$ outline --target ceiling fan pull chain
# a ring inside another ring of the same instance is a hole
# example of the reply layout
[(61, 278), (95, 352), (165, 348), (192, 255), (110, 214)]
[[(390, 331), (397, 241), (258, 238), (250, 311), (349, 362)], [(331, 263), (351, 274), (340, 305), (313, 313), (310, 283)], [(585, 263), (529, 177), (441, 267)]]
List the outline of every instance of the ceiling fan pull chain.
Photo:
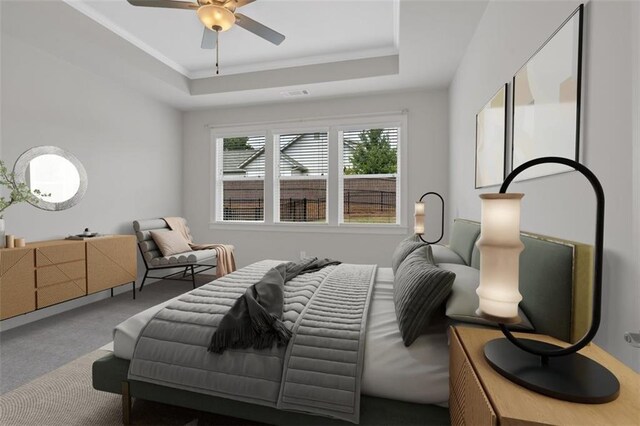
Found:
[(219, 31), (216, 30), (216, 75), (219, 75)]

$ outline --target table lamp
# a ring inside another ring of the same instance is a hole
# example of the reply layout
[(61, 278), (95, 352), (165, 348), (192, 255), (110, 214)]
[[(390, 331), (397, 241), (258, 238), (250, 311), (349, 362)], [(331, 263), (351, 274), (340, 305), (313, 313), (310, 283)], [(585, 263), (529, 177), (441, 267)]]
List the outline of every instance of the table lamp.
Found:
[[(482, 205), (481, 236), (477, 243), (480, 253), (480, 283), (477, 293), (479, 297), (478, 314), (498, 324), (506, 338), (495, 339), (487, 343), (484, 348), (485, 359), (496, 371), (508, 379), (533, 391), (558, 399), (575, 402), (596, 404), (609, 402), (617, 398), (620, 386), (616, 377), (599, 363), (577, 353), (591, 341), (598, 330), (601, 313), (603, 240), (604, 232), (604, 191), (596, 176), (585, 166), (573, 160), (559, 157), (542, 157), (527, 162), (518, 167), (506, 178), (497, 194), (481, 194)], [(597, 199), (592, 316), (590, 329), (579, 341), (565, 348), (531, 339), (519, 339), (512, 335), (505, 324), (518, 322), (518, 304), (522, 297), (518, 291), (519, 271), (519, 256), (524, 247), (520, 239), (520, 202), (524, 194), (506, 193), (508, 187), (515, 177), (528, 168), (547, 163), (562, 164), (573, 168), (589, 180), (595, 192)]]
[[(444, 201), (442, 196), (436, 192), (427, 192), (421, 196), (419, 200), (415, 203), (414, 218), (414, 231), (419, 237), (423, 242), (430, 244), (435, 244), (442, 240), (444, 233)], [(422, 236), (425, 231), (425, 204), (423, 200), (427, 195), (432, 195), (436, 196), (440, 199), (442, 207), (441, 222), (441, 232), (440, 236), (437, 240), (433, 241), (426, 241)]]

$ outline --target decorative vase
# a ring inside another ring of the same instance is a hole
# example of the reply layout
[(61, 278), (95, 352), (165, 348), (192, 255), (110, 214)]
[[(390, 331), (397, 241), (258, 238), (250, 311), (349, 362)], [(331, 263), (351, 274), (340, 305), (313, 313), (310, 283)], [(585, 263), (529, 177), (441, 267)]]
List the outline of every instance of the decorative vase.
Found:
[(3, 218), (0, 218), (0, 248), (5, 248), (5, 222)]

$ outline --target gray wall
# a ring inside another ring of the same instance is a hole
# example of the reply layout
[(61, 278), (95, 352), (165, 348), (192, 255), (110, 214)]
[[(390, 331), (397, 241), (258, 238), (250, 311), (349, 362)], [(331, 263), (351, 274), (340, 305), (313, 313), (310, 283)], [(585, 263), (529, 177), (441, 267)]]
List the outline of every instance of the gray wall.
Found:
[(76, 207), (58, 212), (43, 211), (27, 204), (12, 206), (5, 213), (7, 232), (25, 237), (29, 241), (61, 237), (80, 232), (86, 227), (102, 233), (132, 233), (131, 220), (140, 217), (156, 217), (160, 215), (179, 215), (181, 211), (181, 174), (182, 162), (181, 143), (182, 121), (179, 111), (125, 89), (121, 86), (71, 65), (5, 34), (2, 38), (2, 159), (11, 167), (20, 154), (31, 147), (39, 145), (53, 145), (61, 147), (75, 154), (83, 164), (87, 172), (89, 183), (85, 197)]
[[(633, 112), (634, 121), (633, 156), (633, 170), (634, 174), (633, 185), (633, 199), (634, 203), (633, 226), (634, 255), (636, 270), (635, 284), (640, 286), (640, 1), (633, 4), (635, 9), (633, 16), (634, 17), (633, 28), (635, 29), (634, 38), (635, 43), (633, 48), (634, 56), (634, 63), (632, 75), (634, 79), (634, 93), (633, 97), (634, 101)], [(632, 331), (640, 331), (640, 321), (638, 321)], [(636, 351), (636, 356), (640, 358), (640, 351)]]
[[(264, 231), (246, 230), (209, 230), (209, 150), (210, 132), (206, 125), (226, 126), (250, 123), (314, 118), (355, 114), (381, 113), (408, 109), (408, 198), (405, 202), (408, 226), (407, 233), (413, 233), (413, 202), (427, 191), (438, 191), (446, 197), (448, 182), (448, 109), (447, 91), (421, 91), (306, 102), (292, 102), (259, 106), (222, 108), (184, 113), (184, 180), (185, 214), (195, 236), (202, 242), (226, 242), (236, 245), (239, 267), (265, 258), (280, 259), (297, 259), (302, 251), (315, 256), (328, 256), (348, 262), (374, 263), (389, 267), (391, 254), (402, 235), (379, 235), (373, 231), (366, 234)], [(428, 226), (440, 227), (438, 215)]]
[[(587, 2), (585, 21), (585, 68), (582, 149), (583, 161), (601, 179), (607, 198), (605, 241), (603, 321), (595, 341), (628, 365), (640, 371), (639, 352), (623, 342), (623, 332), (636, 329), (640, 323), (637, 306), (640, 296), (637, 265), (639, 261), (632, 237), (633, 218), (632, 207), (632, 78), (637, 82), (639, 72), (632, 73), (632, 19), (630, 2)], [(480, 218), (479, 192), (497, 192), (498, 187), (474, 190), (475, 115), (500, 86), (511, 79), (513, 75), (579, 4), (575, 2), (495, 2), (490, 2), (450, 88), (450, 171), (451, 217)], [(510, 186), (509, 191), (524, 192), (522, 224), (523, 229), (585, 242), (593, 243), (594, 209), (593, 194), (587, 181), (575, 172), (535, 179)]]
[[(31, 241), (58, 238), (80, 232), (86, 227), (102, 233), (132, 233), (131, 221), (136, 218), (182, 215), (182, 116), (179, 111), (126, 89), (121, 85), (77, 67), (4, 33), (1, 42), (1, 121), (2, 159), (10, 168), (21, 153), (35, 145), (56, 145), (76, 154), (86, 169), (89, 182), (85, 197), (78, 205), (68, 210), (57, 212), (43, 211), (27, 204), (13, 206), (5, 211), (6, 231)], [(91, 296), (71, 303), (67, 308), (96, 299)], [(35, 316), (19, 317), (23, 322), (48, 313), (42, 312)], [(64, 309), (65, 305), (46, 310), (50, 313)], [(3, 322), (2, 328), (9, 328), (11, 320)]]

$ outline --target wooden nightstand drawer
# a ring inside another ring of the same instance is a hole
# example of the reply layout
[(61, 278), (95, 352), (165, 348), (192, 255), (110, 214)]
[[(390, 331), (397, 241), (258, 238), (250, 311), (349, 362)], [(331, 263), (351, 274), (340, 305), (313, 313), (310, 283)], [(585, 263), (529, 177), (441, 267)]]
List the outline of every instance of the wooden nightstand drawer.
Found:
[(488, 425), (497, 425), (496, 415), (491, 406), (482, 386), (473, 369), (464, 349), (455, 332), (452, 332), (450, 354), (450, 400), (449, 400), (452, 425), (471, 425), (475, 426)]

